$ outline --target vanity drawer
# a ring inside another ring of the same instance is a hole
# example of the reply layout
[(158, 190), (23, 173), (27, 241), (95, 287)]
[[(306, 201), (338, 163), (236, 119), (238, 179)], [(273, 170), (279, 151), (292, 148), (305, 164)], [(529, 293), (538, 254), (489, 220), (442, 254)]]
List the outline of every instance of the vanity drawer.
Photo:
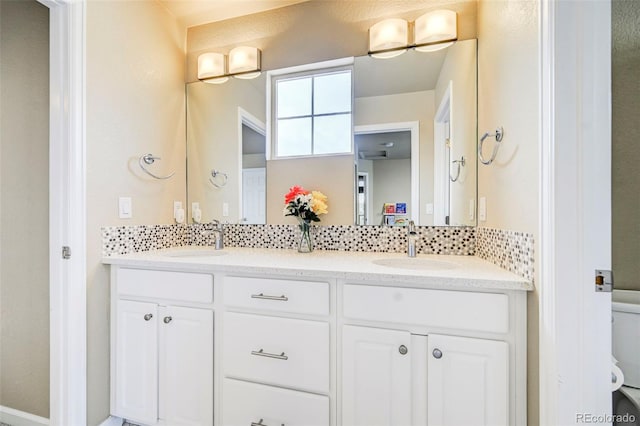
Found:
[(246, 308), (255, 308), (263, 310), (318, 315), (329, 315), (329, 284), (324, 282), (240, 277), (224, 277), (224, 299), (225, 305)]
[(422, 289), (381, 286), (345, 285), (343, 291), (343, 308), (344, 316), (350, 318), (396, 323), (412, 324), (451, 329), (500, 333), (507, 333), (509, 329), (509, 305), (508, 296), (504, 294)]
[(329, 324), (324, 322), (270, 317), (226, 312), (224, 316), (223, 337), (223, 369), (225, 376), (255, 381), (321, 393), (329, 393), (330, 372), (330, 335)]
[(117, 273), (117, 282), (118, 296), (151, 297), (151, 298), (202, 303), (213, 303), (213, 276), (208, 274), (167, 271), (162, 271), (135, 269), (118, 268)]
[(328, 426), (330, 422), (329, 397), (311, 394), (229, 379), (225, 379), (223, 383), (223, 391), (222, 424), (226, 426), (247, 426), (261, 424), (272, 426)]

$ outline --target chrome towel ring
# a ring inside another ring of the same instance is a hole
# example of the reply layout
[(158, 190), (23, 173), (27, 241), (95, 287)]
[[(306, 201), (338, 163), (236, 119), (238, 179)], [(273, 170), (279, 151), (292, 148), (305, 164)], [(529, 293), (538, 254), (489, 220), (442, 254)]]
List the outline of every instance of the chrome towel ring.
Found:
[(451, 176), (452, 175), (449, 176), (451, 181), (451, 182), (455, 182), (459, 179), (461, 171), (461, 167), (464, 167), (466, 163), (464, 156), (462, 156), (460, 160), (453, 160), (452, 163), (453, 164), (457, 165), (457, 171), (455, 177)]
[[(502, 141), (504, 134), (503, 128), (499, 126), (493, 134), (487, 132), (482, 136), (478, 145), (478, 157), (482, 164), (488, 165), (492, 163), (495, 159), (498, 151), (500, 147), (500, 142)], [(496, 142), (493, 149), (490, 159), (485, 160), (482, 153), (483, 147), (483, 141), (488, 137), (495, 137)]]
[(139, 158), (139, 164), (142, 170), (147, 174), (156, 179), (162, 180), (171, 178), (175, 173), (174, 172), (166, 176), (159, 176), (153, 173), (146, 168), (145, 164), (150, 165), (154, 164), (155, 160), (159, 160), (162, 158), (153, 156), (150, 152), (149, 154), (144, 155)]
[(228, 175), (227, 174), (214, 169), (211, 171), (211, 175), (209, 178), (210, 183), (215, 186), (215, 187), (220, 188), (224, 187), (227, 183), (228, 179)]

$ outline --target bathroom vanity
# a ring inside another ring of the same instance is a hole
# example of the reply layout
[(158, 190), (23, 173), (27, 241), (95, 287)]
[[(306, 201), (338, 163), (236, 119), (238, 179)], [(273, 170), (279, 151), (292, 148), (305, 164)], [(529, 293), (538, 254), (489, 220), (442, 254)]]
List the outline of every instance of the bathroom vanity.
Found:
[(441, 425), (445, 424), (526, 425), (526, 291), (533, 289), (530, 282), (473, 256), (420, 256), (412, 260), (399, 253), (316, 252), (302, 256), (287, 250), (235, 249), (218, 250), (184, 248), (106, 257), (103, 261), (111, 266), (111, 415), (144, 425), (164, 424), (269, 426), (278, 425)]

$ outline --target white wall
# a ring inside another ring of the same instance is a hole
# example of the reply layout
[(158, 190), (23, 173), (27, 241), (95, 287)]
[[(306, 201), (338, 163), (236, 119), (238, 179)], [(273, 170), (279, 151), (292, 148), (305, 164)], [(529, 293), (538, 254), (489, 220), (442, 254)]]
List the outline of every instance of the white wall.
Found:
[[(86, 9), (86, 86), (87, 194), (88, 211), (87, 248), (88, 422), (89, 426), (101, 423), (109, 414), (109, 269), (100, 263), (102, 242), (99, 228), (109, 225), (159, 224), (172, 222), (172, 200), (185, 201), (184, 44), (184, 33), (178, 29), (175, 21), (158, 2), (150, 0), (134, 1), (107, 1), (89, 0)], [(157, 173), (176, 172), (175, 178), (158, 182), (143, 174), (137, 164), (138, 158), (147, 152), (163, 158), (152, 166)], [(131, 196), (133, 201), (133, 219), (118, 219), (118, 196)]]
[(0, 280), (0, 405), (44, 417), (49, 418), (49, 187), (49, 80), (49, 10), (35, 0), (21, 1), (1, 0), (0, 5), (0, 153)]
[[(539, 272), (538, 194), (539, 190), (539, 84), (540, 78), (538, 58), (538, 18), (539, 2), (534, 0), (502, 1), (481, 0), (478, 4), (478, 135), (488, 131), (493, 132), (497, 126), (503, 126), (505, 134), (502, 145), (495, 162), (491, 166), (479, 165), (478, 178), (478, 196), (487, 199), (487, 220), (478, 222), (478, 226), (496, 228), (533, 233), (536, 243), (536, 276)], [(538, 425), (538, 293), (534, 290), (528, 297), (528, 425)], [(488, 155), (494, 141), (488, 139), (484, 150)]]

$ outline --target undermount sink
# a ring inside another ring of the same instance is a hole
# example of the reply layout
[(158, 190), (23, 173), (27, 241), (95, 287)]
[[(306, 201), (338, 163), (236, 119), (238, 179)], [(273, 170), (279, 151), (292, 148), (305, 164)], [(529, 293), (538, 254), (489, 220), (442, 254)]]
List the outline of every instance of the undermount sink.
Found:
[(222, 250), (218, 250), (211, 248), (196, 248), (192, 249), (182, 249), (168, 252), (163, 255), (168, 257), (179, 258), (185, 258), (204, 257), (202, 258), (211, 257), (222, 256), (228, 254), (228, 253)]
[(457, 263), (446, 261), (424, 258), (394, 258), (376, 259), (371, 262), (377, 265), (394, 268), (418, 270), (442, 270), (455, 269), (461, 267)]

